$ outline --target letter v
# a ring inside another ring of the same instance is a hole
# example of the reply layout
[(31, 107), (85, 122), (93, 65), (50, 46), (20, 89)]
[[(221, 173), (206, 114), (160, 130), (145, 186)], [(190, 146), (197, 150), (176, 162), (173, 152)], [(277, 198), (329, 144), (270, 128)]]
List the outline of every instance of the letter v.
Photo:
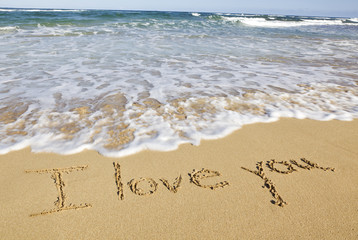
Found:
[(176, 178), (173, 184), (174, 185), (170, 185), (169, 181), (163, 178), (159, 180), (162, 181), (165, 187), (171, 192), (176, 193), (180, 187), (181, 181), (182, 181), (182, 177), (180, 174), (180, 176)]

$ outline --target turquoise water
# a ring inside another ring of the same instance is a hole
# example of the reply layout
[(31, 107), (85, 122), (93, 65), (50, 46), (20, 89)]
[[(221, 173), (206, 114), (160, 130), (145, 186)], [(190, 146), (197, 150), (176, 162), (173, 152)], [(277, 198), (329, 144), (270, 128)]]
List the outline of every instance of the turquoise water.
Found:
[(274, 121), (282, 117), (309, 118), (319, 120), (351, 120), (358, 117), (358, 18), (343, 18), (180, 12), (108, 11), (96, 10), (14, 9), (0, 9), (0, 154), (30, 146), (35, 151), (50, 151), (65, 154), (75, 153), (87, 149), (94, 149), (107, 156), (125, 156), (145, 149), (162, 150), (174, 150), (179, 144), (188, 142), (198, 145), (201, 139), (212, 139), (223, 137), (248, 123)]

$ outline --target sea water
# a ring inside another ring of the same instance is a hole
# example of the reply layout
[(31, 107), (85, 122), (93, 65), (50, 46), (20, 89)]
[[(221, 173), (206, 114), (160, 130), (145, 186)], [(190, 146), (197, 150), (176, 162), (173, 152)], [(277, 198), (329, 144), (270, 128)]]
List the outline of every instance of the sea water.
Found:
[(304, 118), (319, 120), (351, 120), (358, 117), (358, 18), (305, 17), (291, 16), (214, 13), (82, 10), (32, 9), (0, 9), (0, 154), (30, 146), (36, 152), (76, 153), (86, 149), (94, 149), (104, 155), (118, 157), (134, 153), (146, 149), (167, 151), (176, 149), (180, 143), (199, 144), (201, 139), (213, 139), (223, 137), (246, 124), (275, 121), (281, 117)]

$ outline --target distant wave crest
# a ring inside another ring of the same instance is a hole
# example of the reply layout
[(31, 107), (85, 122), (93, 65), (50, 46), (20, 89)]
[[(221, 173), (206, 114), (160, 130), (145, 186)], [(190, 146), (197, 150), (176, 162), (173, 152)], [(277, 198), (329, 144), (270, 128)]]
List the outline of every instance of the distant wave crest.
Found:
[(285, 27), (294, 27), (309, 26), (322, 25), (320, 26), (327, 25), (344, 25), (348, 24), (353, 25), (358, 25), (358, 18), (344, 19), (318, 19), (296, 18), (289, 18), (281, 17), (267, 16), (255, 17), (223, 16), (219, 17), (224, 21), (231, 22), (239, 22), (249, 26), (260, 27), (276, 28)]
[(0, 12), (82, 12), (87, 10), (77, 9), (20, 9), (4, 8), (0, 8)]

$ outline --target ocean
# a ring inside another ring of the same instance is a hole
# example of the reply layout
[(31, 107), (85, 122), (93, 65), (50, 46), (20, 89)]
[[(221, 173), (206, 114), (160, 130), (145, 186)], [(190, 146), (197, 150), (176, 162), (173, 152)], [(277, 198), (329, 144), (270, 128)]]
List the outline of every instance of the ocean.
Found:
[(220, 13), (88, 10), (32, 9), (4, 9), (0, 10), (0, 155), (30, 146), (34, 152), (53, 152), (61, 154), (72, 154), (88, 149), (93, 149), (106, 156), (119, 157), (135, 153), (146, 149), (162, 151), (174, 150), (182, 143), (199, 144), (202, 139), (215, 139), (223, 137), (247, 124), (262, 122), (271, 122), (283, 117), (322, 120), (351, 120), (358, 117), (358, 18), (314, 17)]

